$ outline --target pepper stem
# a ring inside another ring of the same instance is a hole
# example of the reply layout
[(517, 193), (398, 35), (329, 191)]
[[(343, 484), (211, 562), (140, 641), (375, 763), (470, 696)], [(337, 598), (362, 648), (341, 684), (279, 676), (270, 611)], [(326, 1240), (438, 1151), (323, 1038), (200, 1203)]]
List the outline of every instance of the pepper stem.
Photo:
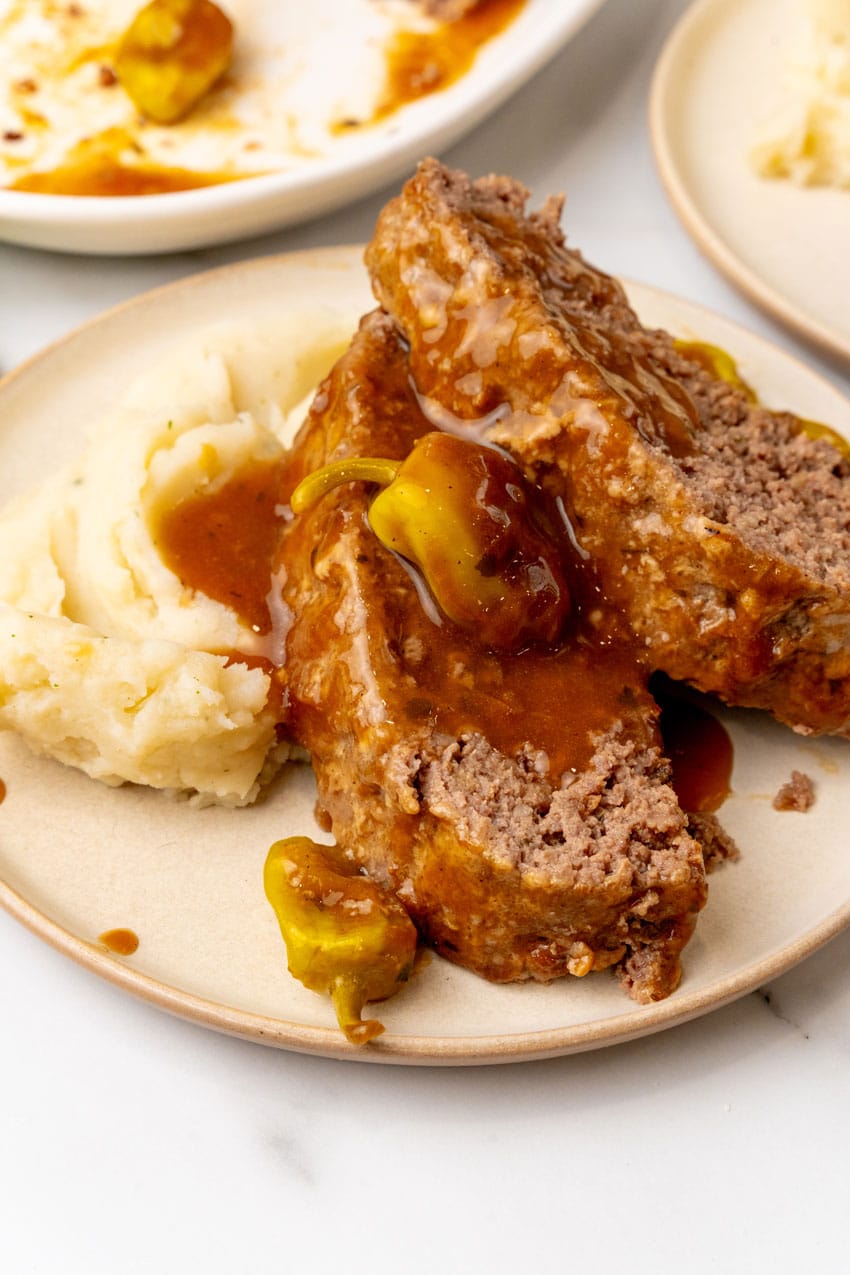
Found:
[(363, 1020), (361, 1016), (366, 998), (360, 982), (354, 977), (342, 975), (336, 978), (332, 986), (331, 996), (339, 1025), (351, 1044), (362, 1045), (384, 1032), (384, 1026), (376, 1019)]
[(397, 475), (401, 462), (384, 458), (364, 457), (353, 457), (330, 463), (308, 475), (296, 486), (290, 499), (292, 512), (298, 514), (310, 509), (331, 490), (345, 483), (357, 481), (376, 483), (383, 487), (389, 485)]

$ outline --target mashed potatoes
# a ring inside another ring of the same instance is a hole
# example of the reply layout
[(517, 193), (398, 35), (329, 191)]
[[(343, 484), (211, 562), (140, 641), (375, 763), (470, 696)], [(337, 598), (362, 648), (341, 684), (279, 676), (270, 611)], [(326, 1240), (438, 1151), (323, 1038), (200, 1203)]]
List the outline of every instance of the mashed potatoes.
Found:
[(251, 332), (220, 326), (133, 385), (117, 409), (93, 428), (85, 454), (65, 472), (50, 476), (38, 490), (19, 497), (0, 516), (0, 727), (17, 731), (36, 752), (54, 757), (112, 785), (128, 781), (189, 793), (195, 801), (241, 805), (254, 799), (262, 781), (287, 755), (286, 746), (275, 744), (275, 715), (268, 703), (270, 676), (259, 668), (228, 660), (227, 652), (281, 656), (231, 609), (183, 585), (159, 556), (152, 532), (162, 511), (200, 490), (213, 491), (249, 461), (279, 457), (302, 412), (303, 401), (346, 343), (351, 325), (337, 314), (301, 314), (275, 327)]
[(790, 179), (800, 185), (828, 185), (850, 189), (850, 0), (808, 0), (809, 29), (795, 62), (789, 68), (784, 100), (762, 132), (763, 136), (751, 152), (752, 164), (763, 177)]

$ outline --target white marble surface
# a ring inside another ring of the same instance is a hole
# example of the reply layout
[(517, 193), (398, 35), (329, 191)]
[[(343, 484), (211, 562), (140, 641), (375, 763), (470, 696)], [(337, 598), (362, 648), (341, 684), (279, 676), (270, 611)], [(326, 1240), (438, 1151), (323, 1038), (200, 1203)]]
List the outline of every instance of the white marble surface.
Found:
[[(520, 1066), (454, 1070), (369, 1067), (281, 1053), (207, 1033), (135, 1001), (74, 966), (3, 915), (0, 919), (0, 1084), (0, 1270), (9, 1275), (106, 1275), (111, 1272), (354, 1270), (384, 1272), (571, 1270), (729, 1272), (844, 1271), (850, 1096), (850, 934), (845, 934), (783, 978), (721, 1011), (656, 1037), (594, 1053)], [(668, 288), (735, 318), (801, 355), (849, 391), (848, 370), (808, 349), (741, 299), (698, 254), (665, 202), (652, 163), (644, 113), (651, 70), (660, 44), (685, 5), (682, 0), (609, 0), (574, 43), (531, 85), (446, 157), (471, 171), (508, 170), (542, 193), (566, 188), (568, 235), (591, 259), (616, 272)], [(92, 314), (150, 287), (220, 263), (288, 249), (367, 238), (381, 195), (308, 227), (216, 251), (147, 260), (86, 260), (0, 246), (0, 368), (8, 369)]]

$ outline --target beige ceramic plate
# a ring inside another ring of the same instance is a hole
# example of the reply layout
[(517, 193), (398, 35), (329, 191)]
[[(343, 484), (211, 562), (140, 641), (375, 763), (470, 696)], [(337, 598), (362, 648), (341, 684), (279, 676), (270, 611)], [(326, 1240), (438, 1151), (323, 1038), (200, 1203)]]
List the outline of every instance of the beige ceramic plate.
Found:
[[(478, 1063), (543, 1057), (623, 1041), (689, 1019), (748, 991), (802, 959), (850, 921), (850, 857), (847, 853), (846, 809), (850, 775), (850, 745), (840, 740), (806, 742), (758, 714), (725, 714), (737, 748), (733, 796), (724, 808), (724, 820), (743, 848), (743, 859), (713, 877), (710, 900), (686, 956), (686, 975), (680, 990), (662, 1004), (642, 1008), (631, 1003), (607, 974), (542, 986), (494, 987), (433, 957), (400, 995), (380, 1008), (388, 1033), (361, 1053), (349, 1047), (335, 1028), (329, 1004), (289, 978), (276, 922), (262, 895), (261, 871), (268, 844), (284, 834), (312, 831), (313, 787), (307, 767), (292, 767), (262, 803), (248, 810), (194, 810), (145, 789), (108, 789), (54, 763), (33, 759), (14, 737), (0, 735), (0, 774), (9, 791), (0, 809), (0, 899), (11, 913), (65, 953), (119, 985), (189, 1020), (274, 1046), (381, 1062)], [(337, 249), (238, 264), (149, 294), (82, 328), (0, 383), (0, 501), (40, 478), (46, 455), (57, 465), (78, 451), (85, 422), (112, 404), (131, 374), (154, 365), (165, 350), (220, 318), (254, 323), (279, 314), (289, 298), (305, 295), (354, 316), (370, 302), (358, 249)], [(738, 357), (742, 372), (771, 404), (782, 404), (850, 432), (850, 404), (804, 367), (719, 317), (641, 286), (630, 292), (644, 320), (722, 345)], [(808, 815), (774, 813), (770, 799), (795, 766), (810, 773), (818, 786), (817, 803)], [(98, 935), (113, 927), (131, 927), (141, 938), (137, 953), (128, 959), (110, 955), (97, 944)]]
[(799, 38), (806, 7), (798, 0), (699, 0), (687, 13), (671, 35), (656, 68), (650, 102), (650, 125), (659, 171), (673, 205), (700, 248), (746, 294), (792, 328), (840, 355), (850, 358), (850, 191), (794, 187), (791, 183), (760, 179), (749, 165), (748, 152), (782, 90), (783, 72)]

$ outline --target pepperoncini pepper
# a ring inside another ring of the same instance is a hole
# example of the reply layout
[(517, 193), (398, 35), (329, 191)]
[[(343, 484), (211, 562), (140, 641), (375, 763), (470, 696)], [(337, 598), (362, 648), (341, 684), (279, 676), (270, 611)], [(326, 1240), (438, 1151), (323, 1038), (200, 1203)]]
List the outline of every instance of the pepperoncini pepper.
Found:
[(846, 461), (850, 461), (850, 442), (833, 428), (821, 422), (800, 418), (799, 423), (799, 431), (812, 439), (821, 439), (831, 444)]
[(293, 513), (304, 512), (338, 484), (365, 480), (382, 488), (371, 502), (368, 515), (370, 526), (381, 543), (418, 567), (442, 612), (459, 627), (477, 633), (486, 646), (515, 651), (534, 641), (553, 644), (560, 635), (570, 611), (570, 595), (561, 561), (562, 550), (555, 538), (534, 516), (529, 488), (516, 464), (498, 450), (447, 433), (432, 432), (419, 439), (406, 459), (401, 462), (369, 457), (352, 458), (329, 464), (301, 481), (290, 499)]
[(677, 340), (673, 343), (675, 348), (687, 358), (697, 363), (715, 377), (726, 382), (743, 392), (750, 402), (757, 403), (757, 397), (754, 391), (740, 376), (737, 364), (730, 354), (721, 347), (706, 342)]
[(362, 1021), (362, 1009), (368, 1001), (387, 999), (406, 981), (412, 969), (417, 945), (417, 931), (399, 901), (366, 876), (335, 846), (321, 845), (299, 835), (276, 842), (269, 851), (264, 868), (264, 891), (276, 914), (286, 946), (290, 972), (310, 990), (331, 996), (340, 1026), (350, 1043), (362, 1045), (383, 1032), (383, 1025), (375, 1019)]
[(233, 29), (230, 20), (211, 0), (151, 0), (137, 14), (120, 41), (115, 60), (115, 71), (126, 92), (143, 115), (160, 124), (174, 123), (186, 115), (211, 88), (229, 66), (232, 51)]

